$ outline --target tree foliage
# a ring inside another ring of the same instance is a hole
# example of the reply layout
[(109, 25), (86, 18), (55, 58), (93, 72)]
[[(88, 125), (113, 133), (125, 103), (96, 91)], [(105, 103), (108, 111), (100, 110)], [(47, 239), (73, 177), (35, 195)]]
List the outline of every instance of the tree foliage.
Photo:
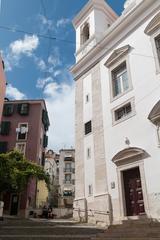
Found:
[(14, 150), (8, 153), (2, 154), (0, 154), (0, 193), (7, 192), (5, 191), (14, 192), (20, 192), (24, 190), (27, 185), (28, 181), (32, 178), (36, 178), (38, 180), (45, 180), (46, 183), (49, 189), (49, 176), (47, 175), (42, 167), (32, 162), (27, 160), (20, 152)]

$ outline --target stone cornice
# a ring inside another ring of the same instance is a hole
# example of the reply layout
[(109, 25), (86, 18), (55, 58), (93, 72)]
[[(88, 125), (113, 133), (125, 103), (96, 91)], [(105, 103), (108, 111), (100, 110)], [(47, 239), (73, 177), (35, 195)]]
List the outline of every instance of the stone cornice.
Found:
[(84, 7), (80, 12), (73, 20), (74, 21), (72, 21), (75, 28), (79, 26), (79, 25), (93, 9), (98, 9), (102, 11), (114, 21), (114, 20), (118, 18), (118, 16), (108, 4), (103, 0), (90, 0)]
[(158, 29), (160, 28), (160, 11), (151, 21), (147, 26), (144, 32), (148, 35), (150, 35)]
[[(153, 4), (153, 2), (149, 0), (145, 0), (131, 11), (128, 15), (121, 15), (116, 21), (106, 32), (104, 38), (100, 40), (96, 46), (89, 51), (87, 55), (86, 55), (80, 60), (70, 69), (76, 81), (78, 79), (101, 60), (105, 55), (114, 50), (113, 47), (126, 36), (128, 35), (128, 33), (134, 30), (136, 26), (138, 26), (140, 22), (144, 21), (149, 14), (151, 14), (156, 11), (160, 8), (160, 2), (159, 0), (155, 0)], [(151, 5), (153, 7), (150, 9)], [(147, 14), (145, 12), (149, 11)]]
[(109, 57), (104, 65), (108, 67), (109, 67), (121, 58), (128, 53), (131, 47), (129, 46), (131, 45), (126, 45), (124, 46), (113, 51), (113, 52), (110, 57)]

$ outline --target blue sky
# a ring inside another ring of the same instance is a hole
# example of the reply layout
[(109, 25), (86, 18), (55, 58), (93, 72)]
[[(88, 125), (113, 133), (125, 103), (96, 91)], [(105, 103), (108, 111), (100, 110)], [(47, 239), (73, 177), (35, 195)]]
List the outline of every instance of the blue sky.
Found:
[[(49, 147), (57, 151), (59, 149), (74, 146), (74, 82), (69, 72), (69, 67), (75, 63), (74, 52), (75, 54), (75, 33), (71, 22), (74, 17), (89, 0), (5, 0), (1, 0), (0, 25), (0, 48), (5, 62), (6, 70), (6, 76), (8, 84), (7, 91), (7, 96), (11, 99), (26, 99), (45, 98), (48, 108), (51, 125), (49, 133)], [(108, 4), (119, 14), (123, 11), (124, 0), (107, 0)], [(48, 39), (39, 35), (55, 37), (57, 39)], [(5, 29), (7, 26), (8, 30)]]

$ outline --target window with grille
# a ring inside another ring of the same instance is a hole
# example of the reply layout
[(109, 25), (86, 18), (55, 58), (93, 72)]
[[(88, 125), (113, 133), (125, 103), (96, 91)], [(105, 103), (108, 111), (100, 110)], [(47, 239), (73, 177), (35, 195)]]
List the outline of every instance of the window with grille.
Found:
[(157, 52), (159, 63), (160, 65), (160, 35), (158, 35), (155, 39), (156, 46)]
[(86, 123), (85, 124), (85, 135), (86, 135), (92, 132), (92, 122), (90, 121)]
[(130, 102), (125, 105), (121, 107), (115, 111), (115, 121), (117, 121), (123, 118), (124, 118), (129, 115), (132, 111), (132, 107)]
[(112, 78), (112, 83), (113, 97), (115, 97), (121, 94), (129, 89), (129, 84), (127, 70), (126, 66), (126, 62), (124, 62), (121, 64), (111, 72)]

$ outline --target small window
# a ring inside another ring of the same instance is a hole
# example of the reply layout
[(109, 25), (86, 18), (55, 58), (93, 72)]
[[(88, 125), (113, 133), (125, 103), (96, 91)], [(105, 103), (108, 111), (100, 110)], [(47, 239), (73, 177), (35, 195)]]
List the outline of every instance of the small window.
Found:
[(87, 94), (86, 97), (86, 103), (90, 102), (89, 101), (89, 94)]
[(18, 104), (18, 113), (21, 115), (28, 115), (29, 113), (29, 103), (21, 103), (23, 104)]
[(122, 107), (121, 107), (115, 111), (115, 121), (119, 121), (120, 119), (124, 118), (129, 115), (132, 111), (131, 103), (130, 102), (128, 103)]
[(14, 110), (14, 105), (12, 104), (5, 104), (3, 110), (3, 116), (11, 116), (13, 114)]
[(2, 135), (9, 135), (10, 130), (11, 122), (7, 121), (3, 121), (1, 122), (0, 133)]
[(20, 126), (16, 129), (17, 133), (17, 140), (27, 140), (28, 126), (28, 124), (27, 123), (23, 123), (18, 125)]
[(26, 143), (16, 143), (16, 149), (21, 153), (24, 155), (25, 155)]
[(92, 124), (90, 120), (89, 122), (85, 123), (85, 135), (86, 135), (92, 132)]
[(91, 149), (89, 148), (87, 148), (87, 157), (88, 159), (91, 158)]
[(157, 48), (157, 54), (159, 63), (160, 65), (160, 34), (155, 38), (156, 50)]
[(8, 142), (0, 142), (0, 153), (6, 153), (7, 151)]
[(92, 185), (89, 185), (88, 188), (88, 194), (90, 197), (93, 193), (93, 190)]
[(89, 23), (86, 23), (82, 26), (81, 31), (81, 45), (83, 45), (90, 37), (90, 32)]
[(123, 63), (111, 72), (112, 76), (112, 83), (113, 97), (115, 97), (121, 94), (129, 89), (129, 84), (127, 70), (126, 66), (126, 62)]

